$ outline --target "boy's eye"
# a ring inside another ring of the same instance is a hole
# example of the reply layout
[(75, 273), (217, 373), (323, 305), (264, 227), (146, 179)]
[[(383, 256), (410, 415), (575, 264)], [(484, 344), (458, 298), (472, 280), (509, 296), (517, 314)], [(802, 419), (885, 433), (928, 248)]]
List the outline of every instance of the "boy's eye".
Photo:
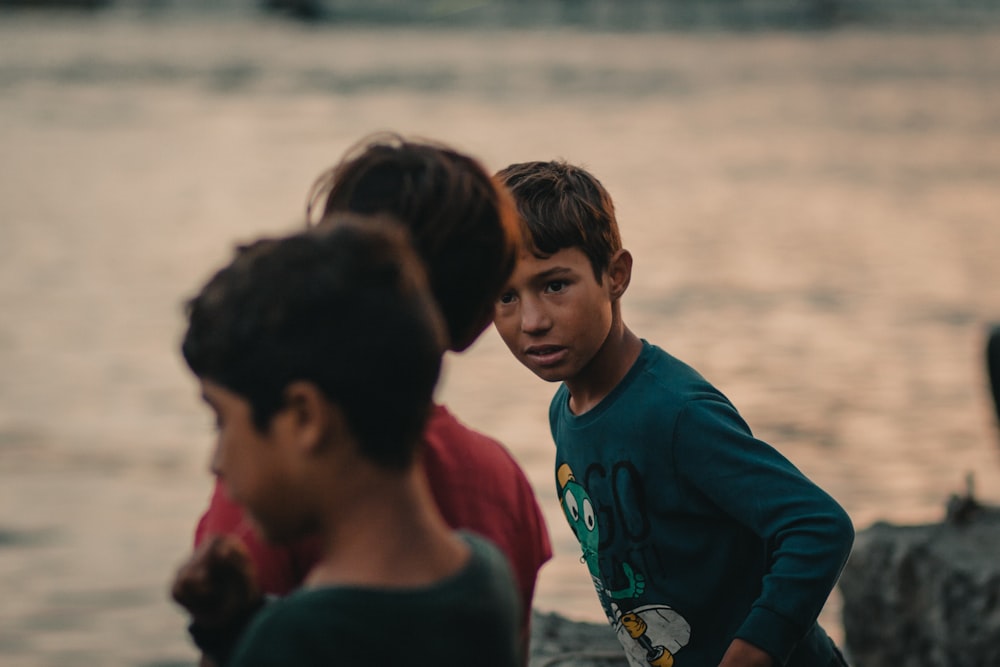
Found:
[(551, 281), (546, 284), (545, 291), (549, 293), (558, 293), (562, 291), (566, 288), (567, 284), (566, 281), (557, 280)]
[(512, 303), (514, 300), (514, 295), (511, 293), (503, 293), (498, 299), (498, 303), (505, 305)]

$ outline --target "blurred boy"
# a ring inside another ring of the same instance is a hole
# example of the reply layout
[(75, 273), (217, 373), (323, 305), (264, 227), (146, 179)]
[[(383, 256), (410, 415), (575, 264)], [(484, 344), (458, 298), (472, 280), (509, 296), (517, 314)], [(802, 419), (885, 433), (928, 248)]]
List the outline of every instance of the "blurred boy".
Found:
[[(216, 274), (188, 306), (189, 325), (182, 347), (185, 359), (201, 384), (203, 398), (215, 412), (218, 434), (211, 467), (234, 501), (245, 507), (260, 534), (277, 545), (315, 535), (320, 555), (299, 590), (260, 609), (241, 636), (227, 663), (234, 666), (366, 664), (388, 660), (428, 666), (492, 665), (510, 667), (520, 664), (519, 601), (506, 559), (489, 541), (468, 533), (453, 533), (441, 517), (417, 458), (446, 341), (444, 326), (428, 288), (422, 266), (399, 225), (339, 219), (335, 225), (278, 240), (263, 240), (240, 249), (231, 264)], [(258, 606), (251, 591), (242, 604), (249, 613)], [(181, 576), (178, 598), (192, 600)], [(196, 605), (192, 610), (196, 624), (206, 620)]]
[(561, 162), (530, 162), (512, 165), (497, 174), (512, 192), (526, 229), (518, 264), (495, 309), (495, 326), (514, 356), (543, 380), (562, 383), (549, 406), (550, 424), (556, 447), (556, 484), (567, 519), (578, 539), (601, 603), (633, 667), (657, 666), (694, 667), (831, 667), (845, 663), (816, 620), (850, 552), (854, 529), (844, 510), (773, 448), (755, 437), (727, 398), (689, 366), (631, 332), (622, 320), (621, 301), (631, 279), (632, 257), (622, 246), (611, 197), (597, 179), (583, 169)]
[[(392, 134), (379, 134), (363, 140), (345, 154), (340, 163), (319, 177), (311, 190), (307, 214), (344, 212), (392, 215), (410, 230), (416, 248), (427, 267), (432, 292), (444, 315), (451, 350), (459, 353), (471, 345), (491, 322), (494, 300), (510, 274), (516, 258), (519, 231), (513, 204), (476, 159), (434, 142), (407, 140)], [(522, 641), (526, 659), (532, 599), (539, 568), (552, 556), (547, 530), (530, 483), (509, 452), (497, 441), (462, 424), (442, 405), (434, 406), (424, 433), (420, 459), (441, 514), (451, 527), (467, 529), (491, 539), (507, 557), (513, 569), (522, 603)], [(211, 503), (196, 529), (196, 547), (214, 535), (237, 535), (246, 547), (259, 585), (268, 594), (285, 595), (300, 583), (316, 558), (316, 540), (307, 539), (284, 545), (267, 544), (246, 520), (243, 510), (227, 496), (222, 482), (218, 482)]]

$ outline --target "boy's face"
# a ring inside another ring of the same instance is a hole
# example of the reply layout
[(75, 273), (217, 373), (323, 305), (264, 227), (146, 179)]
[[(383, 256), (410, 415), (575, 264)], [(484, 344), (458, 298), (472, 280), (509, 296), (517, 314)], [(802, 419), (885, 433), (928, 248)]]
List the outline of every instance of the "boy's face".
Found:
[(249, 402), (239, 395), (207, 379), (201, 381), (202, 396), (215, 413), (217, 434), (211, 462), (211, 470), (224, 485), (230, 497), (248, 511), (265, 537), (272, 541), (279, 542), (296, 536), (300, 513), (293, 507), (295, 482), (295, 462), (287, 445), (291, 433), (288, 415), (283, 410), (275, 414), (266, 432), (258, 431), (252, 419), (252, 411)]
[(528, 252), (522, 252), (509, 282), (497, 302), (493, 320), (500, 336), (517, 359), (542, 379), (549, 381), (572, 381), (580, 378), (607, 338), (612, 324), (612, 301), (606, 277), (598, 284), (589, 260), (581, 249), (573, 247), (561, 250), (547, 258), (539, 258)]

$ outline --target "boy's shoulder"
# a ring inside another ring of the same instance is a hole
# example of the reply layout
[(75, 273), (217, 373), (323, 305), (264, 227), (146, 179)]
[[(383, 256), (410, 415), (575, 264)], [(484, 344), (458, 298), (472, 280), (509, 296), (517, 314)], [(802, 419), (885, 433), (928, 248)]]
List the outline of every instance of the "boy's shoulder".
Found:
[(256, 665), (296, 664), (297, 657), (308, 658), (297, 654), (305, 644), (300, 639), (318, 631), (315, 599), (308, 589), (299, 589), (284, 597), (271, 599), (254, 617), (241, 636), (230, 659), (227, 664), (237, 667)]
[(642, 347), (639, 357), (622, 380), (601, 402), (597, 407), (577, 417), (568, 411), (569, 390), (566, 384), (561, 385), (555, 394), (550, 405), (550, 419), (561, 419), (580, 424), (593, 422), (611, 411), (620, 418), (646, 421), (640, 417), (646, 414), (657, 414), (659, 420), (668, 420), (690, 402), (704, 399), (729, 403), (728, 399), (695, 368), (656, 345), (642, 338)]
[(253, 619), (248, 629), (247, 636), (263, 635), (280, 636), (295, 628), (303, 628), (314, 622), (316, 609), (328, 606), (327, 591), (336, 589), (316, 589), (303, 587), (292, 591), (286, 596), (269, 598), (268, 602)]
[(691, 365), (662, 348), (643, 339), (643, 347), (637, 362), (621, 384), (631, 381), (639, 386), (644, 393), (652, 392), (670, 397), (676, 400), (687, 400), (703, 395), (721, 395), (718, 389)]

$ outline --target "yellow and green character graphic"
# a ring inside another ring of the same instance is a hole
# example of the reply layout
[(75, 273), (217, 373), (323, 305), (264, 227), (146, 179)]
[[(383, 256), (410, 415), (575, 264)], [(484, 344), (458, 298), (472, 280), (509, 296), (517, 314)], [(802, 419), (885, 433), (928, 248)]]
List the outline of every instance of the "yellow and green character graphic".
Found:
[(690, 636), (690, 627), (686, 620), (668, 605), (649, 604), (633, 607), (623, 614), (617, 601), (635, 601), (642, 596), (646, 588), (646, 577), (628, 562), (621, 562), (626, 586), (614, 589), (607, 588), (599, 566), (600, 531), (593, 502), (586, 490), (576, 479), (569, 465), (563, 463), (556, 472), (560, 491), (560, 501), (569, 524), (580, 544), (582, 551), (582, 561), (586, 563), (602, 605), (624, 648), (631, 667), (671, 667), (674, 663), (674, 655), (688, 643)]

